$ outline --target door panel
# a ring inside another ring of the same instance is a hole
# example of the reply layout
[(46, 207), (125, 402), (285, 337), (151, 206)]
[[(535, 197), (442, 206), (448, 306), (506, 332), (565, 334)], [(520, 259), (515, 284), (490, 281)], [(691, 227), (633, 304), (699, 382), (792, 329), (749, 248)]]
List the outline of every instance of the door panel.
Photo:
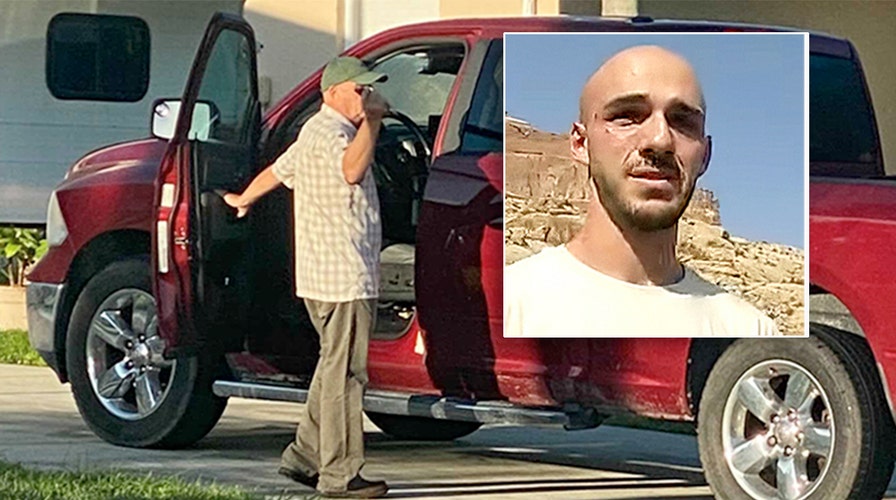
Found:
[[(502, 336), (501, 310), (502, 242), (499, 230), (490, 225), (491, 221), (500, 220), (502, 209), (500, 189), (489, 182), (484, 173), (496, 157), (500, 166), (502, 156), (494, 154), (485, 156), (457, 154), (440, 157), (433, 165), (422, 208), (418, 236), (416, 279), (420, 325), (426, 332), (427, 355), (426, 364), (432, 379), (445, 395), (486, 399), (504, 399), (505, 391), (501, 390), (495, 367), (494, 339)], [(539, 396), (530, 393), (511, 395), (526, 398)]]
[[(497, 40), (484, 42), (474, 48), (468, 67), (476, 72), (463, 76), (461, 97), (448, 117), (446, 135), (453, 135), (455, 126), (460, 132), (460, 148), (457, 152), (440, 156), (432, 165), (423, 200), (418, 231), (416, 277), (419, 321), (426, 334), (426, 366), (435, 385), (446, 395), (484, 399), (503, 399), (507, 397), (536, 398), (539, 404), (544, 403), (543, 396), (527, 390), (525, 394), (511, 394), (503, 389), (496, 370), (495, 338), (502, 336), (502, 287), (503, 253), (502, 222), (503, 158), (501, 154), (502, 95), (500, 78), (502, 43)], [(477, 140), (486, 136), (493, 140)], [(468, 132), (472, 126), (477, 132)]]
[[(246, 220), (237, 220), (218, 195), (223, 191), (240, 191), (256, 167), (256, 147), (260, 126), (260, 107), (258, 103), (254, 35), (247, 23), (237, 16), (218, 13), (211, 20), (194, 62), (183, 97), (177, 128), (164, 158), (156, 185), (158, 208), (154, 265), (155, 289), (160, 315), (160, 332), (167, 342), (169, 355), (204, 347), (232, 350), (240, 347), (246, 321), (246, 308), (241, 302), (246, 295), (252, 251)], [(213, 109), (205, 123), (194, 123), (193, 116), (198, 101)], [(174, 191), (173, 201), (168, 207), (164, 205)]]

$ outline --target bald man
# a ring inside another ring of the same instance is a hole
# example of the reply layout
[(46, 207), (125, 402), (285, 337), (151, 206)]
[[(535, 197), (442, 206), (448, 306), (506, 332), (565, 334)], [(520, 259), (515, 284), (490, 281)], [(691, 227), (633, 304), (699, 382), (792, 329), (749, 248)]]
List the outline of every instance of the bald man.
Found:
[(772, 320), (747, 303), (704, 280), (680, 264), (676, 257), (677, 224), (693, 193), (696, 181), (708, 168), (712, 143), (705, 131), (706, 106), (699, 81), (691, 65), (681, 56), (658, 46), (639, 46), (620, 51), (605, 62), (588, 80), (581, 93), (579, 121), (573, 123), (570, 135), (570, 153), (574, 160), (588, 166), (591, 192), (586, 220), (581, 231), (566, 245), (547, 249), (505, 268), (504, 336), (511, 337), (743, 337), (779, 335)]

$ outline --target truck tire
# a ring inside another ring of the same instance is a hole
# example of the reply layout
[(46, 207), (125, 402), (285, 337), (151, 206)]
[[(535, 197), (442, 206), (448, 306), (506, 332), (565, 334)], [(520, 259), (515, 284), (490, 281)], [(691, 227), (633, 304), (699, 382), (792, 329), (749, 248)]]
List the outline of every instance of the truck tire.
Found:
[(862, 339), (821, 326), (812, 325), (812, 336), (802, 339), (738, 340), (721, 355), (709, 375), (698, 410), (698, 442), (706, 479), (718, 497), (733, 499), (858, 499), (881, 498), (893, 473), (893, 425), (876, 371), (873, 355)]
[(470, 434), (480, 427), (481, 423), (476, 422), (458, 421), (421, 417), (370, 412), (366, 412), (369, 419), (385, 433), (393, 437), (404, 440), (423, 441), (450, 441)]
[(82, 417), (96, 435), (113, 444), (131, 447), (176, 448), (190, 445), (205, 436), (217, 422), (226, 405), (226, 399), (213, 395), (211, 385), (224, 368), (223, 360), (201, 355), (167, 360), (162, 357), (164, 342), (157, 332), (157, 311), (152, 293), (148, 258), (142, 257), (113, 262), (89, 280), (76, 300), (66, 337), (66, 361), (73, 394)]

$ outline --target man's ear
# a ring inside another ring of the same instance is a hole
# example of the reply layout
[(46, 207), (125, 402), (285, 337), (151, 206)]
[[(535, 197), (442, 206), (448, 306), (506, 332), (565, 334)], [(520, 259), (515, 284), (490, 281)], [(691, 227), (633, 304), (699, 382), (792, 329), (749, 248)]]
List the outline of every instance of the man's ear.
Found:
[(322, 91), (323, 97), (324, 97), (328, 100), (330, 100), (334, 99), (337, 93), (336, 87), (340, 84), (335, 84)]
[(585, 126), (579, 122), (573, 122), (570, 134), (570, 152), (573, 159), (587, 166), (589, 165), (588, 141)]
[(698, 177), (703, 175), (706, 171), (709, 165), (712, 153), (712, 140), (711, 136), (707, 135), (706, 138), (706, 145), (701, 167), (699, 172)]

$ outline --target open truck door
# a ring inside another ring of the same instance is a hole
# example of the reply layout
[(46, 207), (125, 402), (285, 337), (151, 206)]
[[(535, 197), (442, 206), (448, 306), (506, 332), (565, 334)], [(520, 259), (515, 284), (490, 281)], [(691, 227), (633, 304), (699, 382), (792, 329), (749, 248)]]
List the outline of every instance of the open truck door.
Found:
[(248, 307), (240, 301), (248, 296), (248, 262), (251, 258), (250, 229), (246, 220), (236, 218), (235, 211), (223, 203), (222, 192), (242, 190), (255, 171), (261, 112), (258, 100), (255, 39), (251, 27), (239, 16), (217, 13), (210, 22), (194, 61), (182, 98), (175, 107), (161, 102), (154, 113), (177, 110), (178, 116), (173, 135), (161, 163), (155, 186), (156, 220), (153, 237), (153, 291), (157, 301), (160, 335), (166, 340), (166, 357), (197, 353), (200, 349), (218, 352), (240, 349), (245, 331)]

